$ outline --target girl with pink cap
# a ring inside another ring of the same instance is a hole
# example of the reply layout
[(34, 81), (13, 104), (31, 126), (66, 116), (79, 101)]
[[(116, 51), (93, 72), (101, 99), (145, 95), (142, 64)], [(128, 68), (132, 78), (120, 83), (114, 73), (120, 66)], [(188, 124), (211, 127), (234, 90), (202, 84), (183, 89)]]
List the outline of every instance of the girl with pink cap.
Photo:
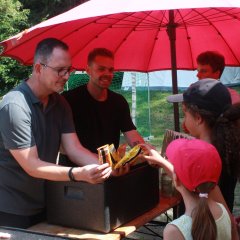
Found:
[[(174, 220), (165, 227), (163, 235), (164, 239), (171, 240), (175, 239), (196, 240), (231, 240), (231, 221), (228, 213), (224, 206), (220, 203), (218, 203), (208, 196), (217, 184), (221, 173), (222, 165), (221, 159), (216, 148), (212, 145), (204, 141), (196, 139), (189, 140), (185, 139), (178, 139), (171, 142), (168, 146), (166, 151), (166, 155), (170, 164), (173, 166), (173, 181), (176, 188), (182, 195), (185, 206), (185, 213), (179, 218)], [(160, 155), (155, 150), (151, 150), (155, 155), (155, 157), (150, 156), (145, 158), (151, 163), (160, 165), (164, 161)]]

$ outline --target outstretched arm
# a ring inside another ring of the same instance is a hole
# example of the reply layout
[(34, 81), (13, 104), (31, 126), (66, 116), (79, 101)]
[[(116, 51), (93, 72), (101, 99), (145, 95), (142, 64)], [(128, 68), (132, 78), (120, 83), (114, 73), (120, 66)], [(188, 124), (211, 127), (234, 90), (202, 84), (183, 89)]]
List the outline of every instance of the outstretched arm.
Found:
[(61, 141), (61, 145), (64, 150), (64, 154), (66, 154), (71, 161), (72, 161), (79, 166), (83, 166), (89, 164), (98, 164), (98, 159), (97, 155), (89, 151), (88, 149), (84, 148), (80, 142), (76, 133), (65, 133), (67, 134), (62, 134)]
[(140, 144), (141, 147), (143, 147), (148, 155), (144, 155), (141, 157), (149, 163), (149, 164), (154, 165), (158, 165), (160, 167), (164, 168), (164, 169), (169, 176), (172, 177), (173, 170), (173, 166), (169, 161), (162, 157), (160, 153), (156, 150), (154, 149), (150, 146), (146, 144)]
[[(15, 159), (23, 169), (26, 173), (33, 177), (38, 178), (57, 181), (69, 181), (69, 175), (68, 175), (70, 168), (68, 167), (59, 166), (55, 164), (46, 162), (42, 160), (38, 157), (38, 154), (36, 146), (28, 148), (22, 149), (9, 150)], [(95, 164), (92, 164), (81, 167), (74, 168), (72, 172), (74, 177), (77, 181), (85, 181), (91, 183), (99, 183), (103, 181), (108, 178), (111, 173), (111, 169), (108, 164), (100, 165)]]
[(132, 131), (128, 131), (123, 133), (126, 140), (129, 146), (133, 147), (134, 146), (141, 143), (145, 143), (144, 140), (138, 132), (137, 130), (130, 130)]

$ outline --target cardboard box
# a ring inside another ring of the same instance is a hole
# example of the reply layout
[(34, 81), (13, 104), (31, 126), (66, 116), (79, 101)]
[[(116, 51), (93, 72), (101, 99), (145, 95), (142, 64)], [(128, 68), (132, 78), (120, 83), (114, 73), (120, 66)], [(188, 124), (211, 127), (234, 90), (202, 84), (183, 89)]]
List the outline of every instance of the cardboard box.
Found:
[(143, 164), (138, 166), (127, 174), (119, 177), (112, 177), (103, 183), (99, 184), (91, 184), (83, 182), (47, 182), (47, 219), (49, 223), (76, 228), (93, 230), (106, 233), (126, 223), (154, 207), (159, 201), (159, 182), (158, 169), (152, 167), (146, 164)]

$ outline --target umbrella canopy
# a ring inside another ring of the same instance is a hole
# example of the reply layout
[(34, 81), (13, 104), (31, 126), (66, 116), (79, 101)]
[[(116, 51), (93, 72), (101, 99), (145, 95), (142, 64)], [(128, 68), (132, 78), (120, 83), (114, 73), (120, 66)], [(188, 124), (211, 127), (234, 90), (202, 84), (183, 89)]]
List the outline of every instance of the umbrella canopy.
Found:
[(216, 50), (221, 52), (225, 56), (227, 65), (232, 66), (240, 66), (240, 53), (239, 49), (240, 35), (240, 9), (232, 7), (240, 7), (240, 0), (216, 0), (212, 1), (206, 0), (150, 0), (146, 1), (140, 0), (92, 0), (76, 7), (71, 10), (39, 24), (7, 40), (0, 43), (4, 48), (1, 56), (9, 56), (18, 60), (27, 65), (31, 65), (33, 61), (33, 54), (37, 43), (41, 40), (47, 37), (55, 37), (62, 40), (68, 44), (73, 58), (73, 67), (80, 70), (85, 69), (87, 55), (90, 50), (95, 47), (107, 47), (115, 53), (115, 66), (116, 70), (129, 70), (146, 72), (158, 70), (172, 69), (171, 44), (169, 40), (169, 35), (173, 41), (176, 39), (176, 69), (195, 69), (196, 65), (195, 61), (196, 57), (200, 52), (208, 50)]
[[(240, 0), (234, 0), (160, 0), (91, 0), (68, 11), (22, 32), (0, 43), (4, 48), (0, 56), (8, 56), (16, 59), (26, 65), (31, 65), (36, 44), (41, 40), (48, 37), (54, 37), (62, 40), (70, 46), (73, 67), (79, 70), (85, 70), (88, 52), (96, 47), (105, 47), (113, 51), (115, 55), (115, 69), (125, 71), (139, 71), (146, 72), (160, 70), (172, 69), (173, 94), (178, 92), (177, 81), (177, 69), (196, 69), (196, 58), (199, 53), (208, 50), (215, 50), (221, 52), (225, 57), (227, 66), (240, 66), (240, 53), (239, 49), (240, 35)], [(179, 130), (179, 124), (178, 105), (174, 104), (175, 130)]]

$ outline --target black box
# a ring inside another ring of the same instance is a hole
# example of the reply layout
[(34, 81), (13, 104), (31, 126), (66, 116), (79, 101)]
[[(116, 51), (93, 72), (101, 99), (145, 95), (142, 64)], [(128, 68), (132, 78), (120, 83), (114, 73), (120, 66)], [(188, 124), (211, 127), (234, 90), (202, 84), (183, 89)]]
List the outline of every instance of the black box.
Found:
[(152, 167), (146, 164), (142, 164), (132, 170), (128, 174), (118, 177), (112, 177), (103, 183), (99, 184), (91, 184), (83, 182), (57, 182), (47, 181), (47, 219), (49, 223), (83, 229), (87, 229), (106, 233), (128, 222), (136, 217), (153, 208), (159, 201), (159, 182), (158, 169)]

